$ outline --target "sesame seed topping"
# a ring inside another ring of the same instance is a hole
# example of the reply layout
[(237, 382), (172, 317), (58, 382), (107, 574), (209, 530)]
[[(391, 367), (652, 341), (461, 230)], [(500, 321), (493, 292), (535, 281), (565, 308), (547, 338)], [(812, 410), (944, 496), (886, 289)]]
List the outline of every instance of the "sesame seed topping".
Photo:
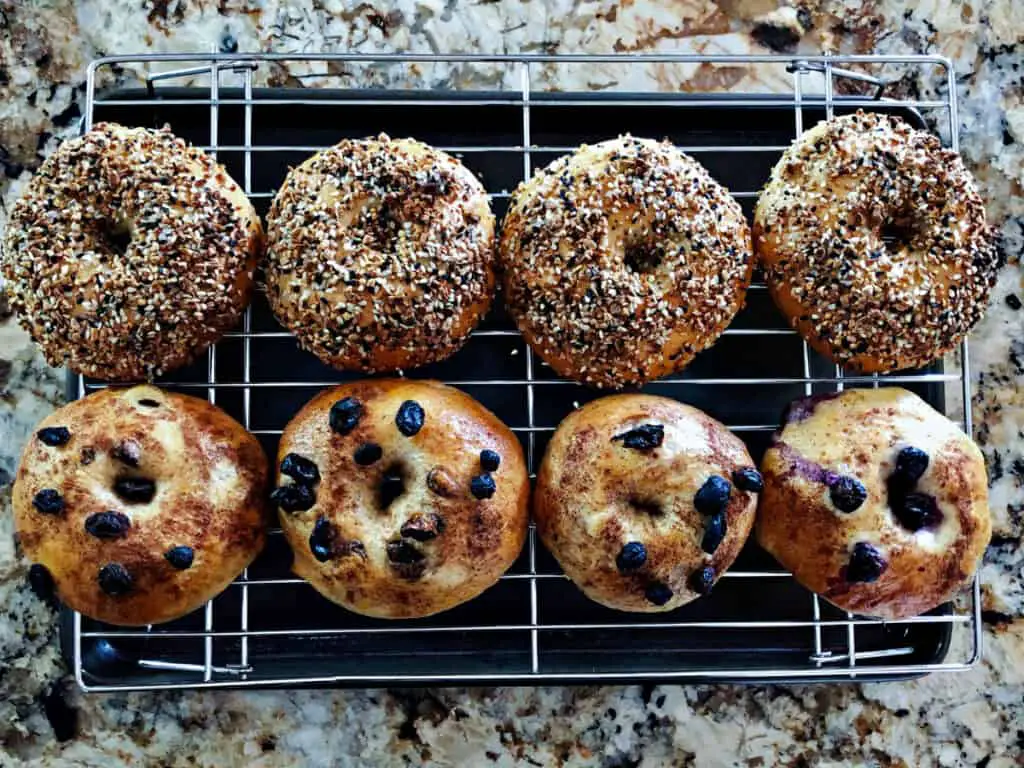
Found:
[(411, 139), (392, 140), (384, 134), (374, 139), (346, 140), (313, 156), (291, 172), (275, 198), (268, 216), (268, 257), (266, 266), (268, 297), (279, 320), (295, 333), (302, 345), (333, 366), (370, 372), (406, 368), (445, 358), (457, 350), (489, 307), (494, 286), (493, 261), (494, 220), (485, 190), (473, 174), (453, 157)]
[(213, 159), (168, 132), (100, 123), (82, 137), (65, 142), (42, 165), (12, 209), (0, 259), (13, 309), (52, 365), (66, 365), (84, 374), (117, 381), (149, 378), (186, 363), (236, 322), (249, 297), (239, 276), (251, 275), (259, 233), (258, 219), (238, 187)]
[(540, 356), (560, 373), (597, 386), (622, 387), (678, 371), (719, 336), (743, 303), (752, 263), (749, 232), (740, 207), (701, 165), (668, 143), (625, 136), (581, 149), (552, 163), (516, 190), (504, 225), (500, 250), (507, 303), (525, 336)]
[(784, 153), (759, 201), (755, 217), (755, 237), (774, 299), (789, 310), (791, 324), (828, 349), (834, 361), (853, 369), (885, 371), (922, 366), (954, 348), (981, 317), (996, 275), (998, 257), (981, 198), (959, 155), (943, 147), (936, 136), (914, 129), (898, 117), (860, 112), (817, 124)]

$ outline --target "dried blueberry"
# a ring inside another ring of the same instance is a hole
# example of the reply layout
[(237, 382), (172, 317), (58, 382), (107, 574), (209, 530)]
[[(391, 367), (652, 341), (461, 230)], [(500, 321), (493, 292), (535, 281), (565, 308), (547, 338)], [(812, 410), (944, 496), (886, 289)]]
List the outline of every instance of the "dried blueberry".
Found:
[(312, 485), (320, 481), (320, 475), (317, 465), (312, 461), (296, 453), (289, 453), (282, 460), (280, 466), (280, 472), (284, 475), (291, 477), (297, 484)]
[(446, 524), (442, 516), (435, 513), (424, 515), (415, 515), (403, 524), (400, 530), (402, 536), (422, 542), (433, 539), (444, 532)]
[(123, 477), (116, 480), (114, 487), (115, 492), (121, 499), (130, 503), (149, 503), (155, 494), (155, 484), (153, 480), (147, 478), (131, 477)]
[(55, 584), (51, 573), (45, 566), (38, 564), (32, 564), (29, 569), (28, 576), (28, 582), (31, 589), (36, 596), (42, 600), (50, 602), (54, 597)]
[(855, 543), (846, 571), (846, 581), (852, 583), (870, 583), (876, 581), (888, 566), (881, 554), (874, 546), (864, 542)]
[(763, 480), (761, 475), (757, 470), (752, 467), (745, 467), (732, 472), (732, 479), (735, 486), (741, 490), (753, 493), (760, 493), (763, 489)]
[(283, 511), (291, 513), (309, 510), (316, 502), (316, 495), (314, 490), (308, 486), (299, 484), (288, 484), (275, 489), (270, 496), (271, 500)]
[(706, 516), (717, 514), (727, 507), (731, 491), (731, 484), (723, 477), (716, 475), (712, 475), (703, 484), (694, 497), (694, 505), (698, 512)]
[(133, 586), (133, 580), (130, 574), (124, 566), (117, 562), (104, 565), (98, 573), (98, 582), (102, 591), (111, 596), (120, 596), (129, 593)]
[(635, 570), (643, 566), (647, 559), (647, 554), (645, 546), (640, 542), (628, 542), (621, 549), (616, 558), (616, 565), (619, 571), (623, 572)]
[(362, 466), (368, 466), (373, 464), (377, 461), (382, 458), (383, 452), (380, 445), (372, 442), (361, 444), (354, 453), (354, 459), (356, 463)]
[(137, 442), (133, 440), (123, 440), (112, 448), (110, 454), (113, 458), (131, 467), (138, 467), (141, 456), (141, 448)]
[(92, 514), (87, 517), (84, 524), (86, 532), (100, 539), (116, 539), (126, 535), (131, 525), (129, 518), (122, 513), (114, 511), (107, 511)]
[(334, 543), (337, 535), (334, 527), (325, 517), (319, 517), (316, 521), (314, 528), (310, 536), (309, 545), (312, 553), (319, 562), (325, 562), (333, 556)]
[(329, 414), (329, 423), (332, 430), (341, 435), (347, 435), (357, 426), (363, 414), (363, 407), (360, 401), (353, 397), (346, 397), (334, 403)]
[(701, 595), (705, 595), (710, 594), (713, 588), (716, 576), (715, 568), (708, 566), (704, 566), (692, 573), (688, 580), (688, 587), (694, 592)]
[(901, 450), (896, 458), (895, 472), (908, 487), (912, 487), (917, 482), (927, 469), (929, 462), (929, 455), (922, 450), (914, 447), (906, 447)]
[(424, 555), (412, 545), (405, 541), (400, 540), (387, 543), (386, 549), (388, 558), (392, 563), (406, 564), (418, 562), (424, 559)]
[(659, 424), (645, 424), (613, 437), (613, 441), (622, 441), (624, 447), (642, 451), (652, 449), (662, 444), (664, 437), (664, 427)]
[(398, 471), (392, 469), (385, 472), (381, 480), (379, 488), (379, 504), (382, 509), (386, 508), (405, 492), (404, 480), (402, 476)]
[(650, 602), (659, 606), (664, 605), (670, 601), (674, 593), (667, 585), (661, 582), (653, 582), (645, 588), (645, 598)]
[(38, 439), (46, 445), (53, 447), (61, 446), (67, 443), (70, 438), (70, 431), (65, 427), (60, 426), (56, 427), (47, 427), (42, 429), (37, 432)]
[(863, 484), (855, 478), (848, 476), (839, 476), (831, 481), (829, 488), (831, 501), (840, 512), (851, 513), (858, 509), (866, 499), (867, 491)]
[(187, 546), (175, 546), (164, 553), (164, 557), (175, 569), (182, 570), (190, 568), (193, 563), (194, 556), (194, 552), (192, 548)]
[(90, 447), (81, 448), (80, 457), (80, 461), (82, 465), (90, 465), (95, 459), (95, 450)]
[(911, 492), (897, 498), (893, 502), (893, 513), (902, 525), (910, 531), (916, 531), (937, 526), (942, 521), (942, 515), (937, 506), (935, 499), (930, 495), (917, 492)]
[(365, 560), (367, 555), (364, 545), (358, 540), (345, 541), (339, 535), (337, 528), (325, 518), (319, 517), (315, 524), (309, 540), (311, 552), (320, 563), (340, 556), (357, 555)]
[(708, 520), (702, 540), (701, 545), (702, 550), (709, 554), (713, 554), (723, 541), (727, 531), (727, 522), (725, 512), (720, 512), (711, 516)]
[(455, 496), (458, 492), (458, 487), (456, 483), (446, 471), (440, 467), (435, 467), (428, 472), (426, 480), (429, 490), (438, 495), (447, 498)]
[(387, 544), (386, 549), (388, 558), (391, 565), (400, 577), (410, 580), (419, 579), (423, 574), (426, 567), (425, 556), (411, 544), (405, 541), (392, 541)]
[(56, 489), (47, 488), (39, 491), (34, 497), (32, 503), (35, 508), (41, 513), (55, 515), (61, 513), (64, 508), (64, 500), (62, 496)]
[(488, 474), (482, 474), (471, 477), (470, 488), (471, 492), (474, 497), (481, 500), (491, 498), (496, 491), (496, 485), (492, 476)]
[(402, 403), (396, 415), (396, 424), (400, 432), (404, 435), (410, 437), (416, 435), (422, 428), (424, 421), (424, 411), (422, 407), (418, 402), (412, 400), (408, 400)]
[(480, 468), (486, 472), (494, 472), (499, 468), (501, 459), (500, 455), (492, 450), (486, 449), (480, 452)]

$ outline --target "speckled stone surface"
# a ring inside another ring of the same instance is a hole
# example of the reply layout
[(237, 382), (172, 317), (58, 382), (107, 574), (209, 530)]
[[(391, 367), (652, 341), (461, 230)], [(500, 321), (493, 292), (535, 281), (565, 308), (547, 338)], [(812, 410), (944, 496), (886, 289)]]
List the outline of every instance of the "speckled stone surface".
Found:
[[(58, 652), (54, 612), (25, 585), (27, 565), (14, 549), (8, 489), (21, 446), (33, 424), (62, 400), (61, 375), (45, 367), (0, 303), (0, 765), (367, 765), (830, 766), (1024, 766), (1024, 607), (1024, 327), (1020, 258), (1024, 244), (1024, 15), (1020, 0), (977, 0), (973, 2), (809, 0), (797, 5), (768, 0), (675, 0), (510, 2), (443, 0), (361, 3), (332, 0), (32, 0), (0, 0), (0, 220), (28, 177), (80, 115), (86, 65), (91, 58), (110, 53), (178, 50), (536, 52), (678, 51), (736, 53), (779, 50), (947, 54), (957, 64), (963, 154), (980, 182), (1007, 259), (988, 315), (972, 340), (976, 433), (990, 465), (995, 536), (984, 563), (985, 661), (967, 674), (935, 676), (911, 683), (801, 687), (610, 687), (398, 691), (198, 692), (81, 697), (69, 682)], [(656, 66), (646, 70), (550, 65), (537, 73), (539, 87), (782, 90), (789, 86), (779, 68)], [(515, 74), (500, 66), (453, 66), (404, 69), (353, 68), (350, 84), (515, 86)], [(313, 64), (273, 67), (267, 83), (315, 86), (327, 81)], [(942, 83), (909, 76), (900, 84), (907, 94), (935, 94)]]

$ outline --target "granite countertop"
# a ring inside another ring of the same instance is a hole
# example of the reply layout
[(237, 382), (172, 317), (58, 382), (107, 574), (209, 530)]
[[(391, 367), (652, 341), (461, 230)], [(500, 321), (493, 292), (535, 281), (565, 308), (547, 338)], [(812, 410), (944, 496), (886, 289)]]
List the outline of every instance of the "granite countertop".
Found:
[[(549, 0), (535, 3), (447, 0), (358, 3), (335, 0), (34, 0), (0, 0), (0, 219), (44, 156), (77, 127), (88, 60), (105, 54), (147, 51), (573, 52), (662, 51), (714, 53), (821, 52), (939, 53), (953, 57), (958, 75), (963, 155), (979, 180), (1006, 259), (989, 314), (971, 340), (976, 436), (988, 459), (995, 535), (982, 569), (985, 625), (985, 660), (968, 673), (935, 676), (908, 683), (790, 687), (662, 686), (383, 691), (207, 692), (81, 696), (60, 661), (54, 610), (34, 595), (26, 583), (27, 564), (13, 546), (9, 485), (21, 447), (33, 424), (62, 401), (62, 373), (46, 367), (0, 302), (0, 765), (432, 765), (769, 766), (774, 765), (985, 766), (999, 768), (1024, 764), (1024, 396), (1024, 341), (1020, 258), (1024, 245), (1024, 23), (1019, 0), (909, 1), (804, 0), (799, 5), (768, 0)], [(776, 90), (787, 87), (764, 68), (660, 67), (638, 74), (640, 88)], [(389, 85), (508, 85), (503, 67), (420, 68)], [(540, 76), (547, 87), (604, 87), (624, 74), (612, 66), (570, 71), (553, 65)], [(274, 67), (268, 83), (316, 86), (321, 78), (306, 64)], [(912, 76), (900, 85), (909, 95), (936, 93), (943, 84)], [(351, 75), (359, 82), (381, 82), (381, 73), (366, 70)]]

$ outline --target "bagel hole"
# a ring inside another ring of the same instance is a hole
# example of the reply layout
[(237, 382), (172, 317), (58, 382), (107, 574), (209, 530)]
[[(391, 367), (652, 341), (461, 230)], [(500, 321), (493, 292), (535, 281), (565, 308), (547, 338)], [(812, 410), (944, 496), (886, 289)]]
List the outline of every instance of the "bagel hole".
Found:
[(392, 206), (387, 203), (383, 203), (368, 212), (367, 233), (375, 240), (379, 249), (384, 252), (391, 252), (397, 249), (398, 242), (402, 228), (402, 224), (396, 216)]
[(655, 243), (648, 241), (639, 241), (626, 245), (624, 255), (624, 264), (630, 271), (640, 274), (647, 274), (659, 269), (664, 259), (664, 249)]
[(880, 229), (880, 237), (888, 250), (897, 252), (909, 248), (919, 233), (919, 229), (911, 219), (897, 217), (889, 219), (883, 223)]
[(130, 227), (125, 223), (114, 222), (102, 232), (104, 243), (114, 252), (119, 255), (125, 255), (132, 240), (132, 232)]
[(387, 510), (392, 503), (406, 492), (406, 468), (401, 463), (395, 463), (388, 466), (383, 473), (378, 488), (378, 503), (381, 510)]
[(659, 503), (647, 497), (631, 496), (627, 501), (631, 508), (637, 513), (655, 516), (660, 516), (663, 512)]

